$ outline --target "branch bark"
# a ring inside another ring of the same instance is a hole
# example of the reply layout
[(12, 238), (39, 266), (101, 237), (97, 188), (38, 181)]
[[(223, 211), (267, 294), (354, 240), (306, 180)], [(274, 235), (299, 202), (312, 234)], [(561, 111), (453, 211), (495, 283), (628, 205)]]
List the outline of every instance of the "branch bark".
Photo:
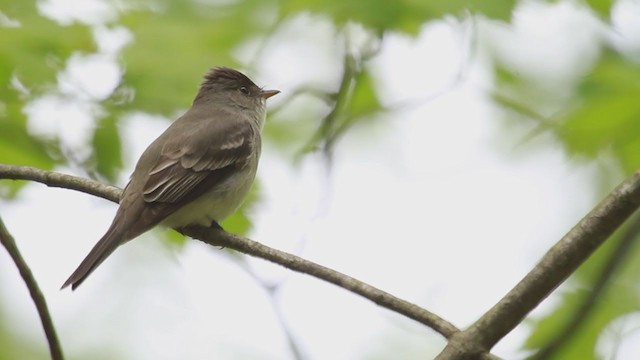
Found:
[(20, 253), (14, 239), (9, 232), (0, 218), (0, 242), (6, 249), (18, 269), (20, 274), (28, 289), (31, 297), (36, 307), (38, 313), (47, 339), (52, 360), (63, 360), (63, 354), (45, 299), (30, 269)]
[(489, 350), (501, 339), (520, 323), (528, 313), (538, 305), (572, 273), (640, 207), (640, 172), (636, 172), (618, 186), (557, 243), (527, 275), (507, 294), (478, 320), (467, 329), (452, 336), (448, 344), (436, 359), (440, 360), (451, 359), (461, 360), (478, 358)]
[[(313, 276), (338, 286), (362, 296), (383, 307), (403, 315), (429, 327), (447, 338), (459, 331), (454, 325), (433, 313), (405, 300), (401, 299), (347, 275), (294, 255), (268, 247), (252, 240), (217, 229), (200, 226), (190, 226), (176, 230), (187, 236), (200, 240), (210, 245), (230, 248), (252, 256), (258, 257), (275, 263), (295, 271)], [(16, 166), (0, 164), (0, 179), (28, 180), (42, 183), (48, 186), (76, 190), (115, 202), (119, 201), (121, 190), (115, 187), (105, 185), (96, 181), (25, 166)]]
[(599, 303), (600, 298), (608, 291), (611, 278), (615, 275), (618, 270), (629, 260), (629, 257), (632, 253), (632, 249), (640, 239), (640, 216), (636, 213), (630, 224), (625, 230), (612, 254), (604, 266), (599, 273), (599, 277), (595, 281), (588, 294), (567, 323), (558, 332), (553, 339), (528, 359), (531, 360), (541, 360), (554, 358), (554, 355), (570, 342), (573, 336), (578, 333), (580, 329), (587, 321)]

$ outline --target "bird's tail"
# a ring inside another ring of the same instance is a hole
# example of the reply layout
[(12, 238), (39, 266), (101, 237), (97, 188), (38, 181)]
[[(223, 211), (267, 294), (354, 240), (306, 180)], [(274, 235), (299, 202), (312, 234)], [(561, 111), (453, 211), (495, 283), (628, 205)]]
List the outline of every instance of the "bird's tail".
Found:
[(121, 228), (118, 226), (112, 226), (102, 238), (97, 243), (77, 268), (61, 287), (63, 289), (70, 285), (73, 291), (100, 265), (108, 256), (112, 254), (119, 245), (126, 241), (121, 233), (117, 228)]

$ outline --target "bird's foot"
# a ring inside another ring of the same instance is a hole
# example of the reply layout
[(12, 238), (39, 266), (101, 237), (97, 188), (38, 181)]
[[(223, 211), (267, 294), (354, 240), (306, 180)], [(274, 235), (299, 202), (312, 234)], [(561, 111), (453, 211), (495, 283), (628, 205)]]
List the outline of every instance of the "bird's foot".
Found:
[(213, 220), (209, 227), (213, 229), (216, 229), (220, 230), (225, 231), (224, 229), (217, 221)]
[[(210, 229), (219, 230), (224, 232), (225, 231), (222, 227), (217, 221), (213, 220), (209, 227)], [(222, 246), (217, 246), (221, 249), (223, 249), (226, 247)]]

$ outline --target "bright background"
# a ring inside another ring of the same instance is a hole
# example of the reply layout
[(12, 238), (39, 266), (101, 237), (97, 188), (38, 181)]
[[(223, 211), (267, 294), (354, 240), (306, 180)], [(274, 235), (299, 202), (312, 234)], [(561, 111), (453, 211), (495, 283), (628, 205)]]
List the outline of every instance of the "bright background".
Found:
[[(265, 244), (296, 254), (355, 277), (425, 308), (462, 327), (471, 324), (522, 278), (538, 259), (596, 204), (601, 197), (635, 167), (630, 150), (607, 131), (609, 125), (638, 139), (640, 111), (629, 105), (633, 126), (622, 126), (608, 109), (581, 110), (597, 101), (584, 96), (585, 81), (597, 81), (601, 63), (613, 59), (640, 73), (640, 1), (622, 0), (604, 9), (573, 1), (551, 2), (523, 1), (498, 10), (480, 7), (477, 17), (466, 11), (453, 11), (447, 16), (411, 14), (396, 24), (384, 16), (350, 15), (360, 1), (322, 7), (313, 1), (269, 2), (234, 2), (193, 2), (211, 12), (205, 14), (170, 1), (125, 4), (98, 0), (38, 0), (34, 16), (55, 20), (53, 27), (79, 37), (76, 26), (95, 41), (92, 50), (75, 50), (72, 38), (68, 57), (44, 56), (42, 61), (56, 75), (40, 83), (24, 70), (37, 65), (13, 61), (16, 48), (32, 49), (25, 40), (46, 38), (47, 34), (27, 34), (33, 23), (10, 2), (0, 2), (0, 49), (11, 74), (7, 88), (18, 95), (4, 101), (2, 122), (21, 112), (30, 141), (42, 141), (46, 156), (36, 161), (6, 145), (29, 146), (16, 140), (0, 141), (0, 162), (40, 166), (124, 186), (140, 153), (188, 106), (208, 66), (229, 65), (245, 70), (257, 84), (283, 91), (270, 101), (271, 116), (266, 126), (257, 197), (242, 213), (227, 226)], [(246, 258), (193, 241), (183, 241), (163, 230), (153, 231), (118, 249), (75, 293), (58, 289), (110, 224), (117, 205), (82, 193), (29, 183), (18, 189), (7, 183), (0, 211), (44, 293), (68, 359), (294, 359), (288, 337), (298, 346), (301, 359), (422, 359), (434, 357), (446, 343), (433, 331), (339, 288), (259, 260)], [(0, 252), (0, 359), (47, 359), (45, 338), (28, 292), (6, 252)], [(505, 359), (523, 358), (542, 343), (566, 318), (554, 316), (578, 294), (586, 293), (597, 271), (570, 279), (527, 319), (492, 351)], [(640, 350), (637, 309), (607, 297), (604, 307), (622, 309), (589, 334), (590, 344), (567, 352), (583, 351), (589, 358), (635, 359)], [(311, 93), (296, 96), (296, 90), (305, 87), (335, 92), (341, 79), (345, 48), (357, 58), (367, 50), (376, 54), (361, 63), (365, 75), (354, 83), (353, 107), (346, 106), (344, 132), (322, 133), (316, 130), (331, 106)], [(620, 76), (630, 83), (623, 97), (639, 103), (640, 77)], [(599, 114), (594, 123), (580, 126), (571, 117), (575, 114)], [(637, 278), (617, 279), (633, 294), (637, 293)], [(251, 12), (233, 29), (235, 10)], [(373, 2), (365, 7), (384, 12), (384, 3)], [(606, 87), (595, 96), (623, 91)], [(57, 143), (59, 154), (51, 155), (50, 142)], [(374, 35), (381, 27), (386, 31), (382, 41)], [(504, 101), (505, 94), (518, 101), (517, 106)], [(17, 113), (9, 101), (24, 105)], [(610, 109), (628, 109), (619, 103)], [(597, 142), (599, 133), (609, 142)], [(197, 32), (211, 27), (212, 34)]]

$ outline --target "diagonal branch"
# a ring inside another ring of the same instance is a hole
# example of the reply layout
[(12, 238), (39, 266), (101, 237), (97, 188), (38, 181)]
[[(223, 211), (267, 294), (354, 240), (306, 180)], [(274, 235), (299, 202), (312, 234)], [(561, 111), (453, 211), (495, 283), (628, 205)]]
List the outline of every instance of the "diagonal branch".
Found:
[[(177, 230), (185, 235), (202, 241), (210, 245), (227, 247), (260, 258), (279, 264), (292, 270), (313, 276), (338, 286), (362, 296), (381, 306), (410, 318), (431, 328), (447, 338), (459, 331), (454, 325), (433, 313), (405, 300), (401, 299), (354, 278), (297, 256), (271, 248), (249, 239), (220, 230), (198, 226), (191, 226)], [(100, 197), (114, 202), (118, 202), (121, 190), (114, 187), (102, 184), (96, 181), (25, 166), (0, 165), (0, 179), (29, 180), (39, 182), (52, 187), (68, 188)]]
[(6, 249), (15, 264), (29, 291), (31, 297), (36, 307), (47, 339), (52, 360), (63, 360), (63, 353), (59, 342), (57, 336), (53, 322), (47, 307), (46, 301), (38, 286), (36, 281), (30, 269), (20, 253), (14, 239), (8, 231), (0, 218), (0, 242)]
[(520, 323), (528, 313), (538, 305), (570, 275), (640, 207), (640, 170), (628, 178), (619, 185), (572, 229), (566, 234), (516, 286), (478, 320), (467, 329), (454, 335), (445, 348), (436, 359), (454, 359), (458, 360), (475, 359), (483, 353), (488, 351), (501, 339)]
[(600, 274), (590, 289), (588, 294), (567, 323), (563, 327), (553, 339), (532, 356), (529, 360), (541, 360), (554, 358), (557, 352), (571, 340), (572, 336), (576, 334), (593, 312), (599, 301), (609, 288), (610, 280), (616, 273), (629, 259), (632, 247), (640, 240), (640, 216), (635, 216), (630, 225), (624, 232), (614, 251), (600, 272)]

